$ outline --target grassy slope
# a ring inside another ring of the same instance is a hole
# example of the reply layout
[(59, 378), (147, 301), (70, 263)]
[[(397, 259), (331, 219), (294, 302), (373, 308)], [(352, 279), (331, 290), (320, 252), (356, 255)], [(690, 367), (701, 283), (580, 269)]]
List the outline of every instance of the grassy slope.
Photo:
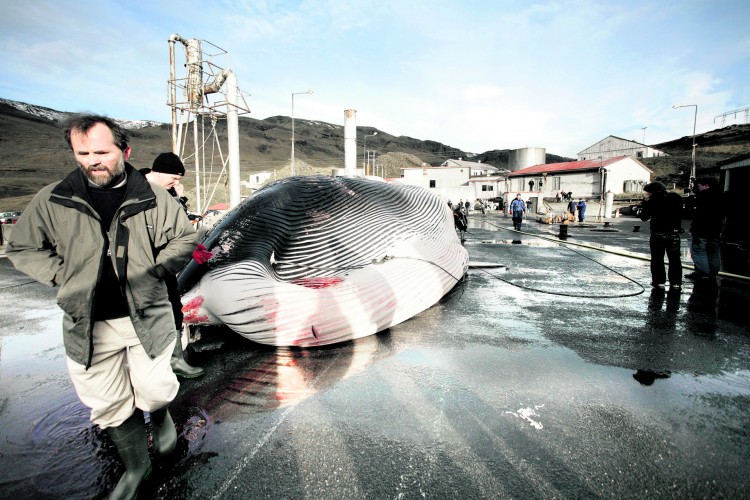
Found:
[[(63, 177), (75, 167), (59, 124), (27, 114), (0, 102), (0, 211), (21, 210), (41, 187)], [(247, 179), (250, 173), (273, 171), (279, 179), (290, 174), (291, 119), (283, 115), (260, 120), (246, 117), (240, 118), (240, 139), (241, 179)], [(295, 122), (295, 156), (298, 174), (309, 175), (317, 173), (330, 174), (333, 168), (341, 168), (344, 164), (343, 126), (297, 118)], [(399, 177), (401, 168), (407, 166), (436, 165), (449, 158), (469, 158), (467, 152), (433, 141), (425, 141), (403, 136), (394, 136), (378, 130), (378, 135), (368, 138), (367, 147), (378, 151), (378, 163), (386, 166), (386, 177)], [(750, 153), (750, 125), (736, 125), (702, 134), (696, 138), (698, 173), (716, 172), (716, 162), (741, 154)], [(673, 155), (667, 158), (655, 158), (642, 161), (654, 171), (653, 179), (684, 187), (686, 183), (686, 174), (690, 169), (692, 136), (653, 146)], [(149, 167), (156, 154), (171, 150), (171, 127), (164, 125), (131, 131), (132, 155), (130, 161), (136, 168)], [(507, 150), (492, 150), (470, 159), (503, 168), (507, 162)], [(185, 158), (187, 174), (184, 180), (190, 198), (195, 185), (194, 159)], [(225, 144), (225, 124), (217, 123), (221, 144)], [(371, 134), (377, 130), (369, 127), (358, 127), (358, 135)], [(552, 154), (547, 154), (548, 163), (567, 160)], [(218, 159), (214, 165), (214, 178), (221, 169)], [(362, 150), (358, 144), (357, 158), (361, 161)], [(222, 191), (214, 202), (223, 200), (225, 196)]]

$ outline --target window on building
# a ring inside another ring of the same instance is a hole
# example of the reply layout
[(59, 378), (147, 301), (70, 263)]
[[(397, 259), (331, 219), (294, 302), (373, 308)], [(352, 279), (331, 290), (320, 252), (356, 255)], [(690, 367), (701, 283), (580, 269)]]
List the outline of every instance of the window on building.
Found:
[(643, 152), (641, 151), (637, 151), (636, 156), (638, 158), (643, 158)]
[(430, 180), (429, 183), (429, 187), (431, 188), (435, 188), (436, 186), (436, 180)]

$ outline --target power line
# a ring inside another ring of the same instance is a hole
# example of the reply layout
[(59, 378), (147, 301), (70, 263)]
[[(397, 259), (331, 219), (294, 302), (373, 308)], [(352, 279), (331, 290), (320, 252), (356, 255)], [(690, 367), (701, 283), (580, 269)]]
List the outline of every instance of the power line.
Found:
[(716, 116), (714, 119), (715, 124), (717, 118), (721, 118), (721, 126), (723, 127), (725, 123), (726, 117), (733, 114), (735, 118), (738, 113), (743, 113), (744, 111), (745, 117), (745, 124), (750, 123), (750, 106), (726, 112)]

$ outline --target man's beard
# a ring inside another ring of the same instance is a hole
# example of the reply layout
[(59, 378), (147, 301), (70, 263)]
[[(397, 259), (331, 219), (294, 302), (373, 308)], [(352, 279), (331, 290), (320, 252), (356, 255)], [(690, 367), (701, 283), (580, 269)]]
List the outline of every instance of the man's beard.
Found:
[[(99, 187), (106, 187), (113, 183), (113, 181), (119, 180), (124, 172), (125, 168), (125, 161), (122, 155), (112, 171), (102, 167), (87, 167), (81, 166), (88, 179), (93, 183)], [(94, 175), (92, 170), (94, 170), (107, 173), (107, 175)]]

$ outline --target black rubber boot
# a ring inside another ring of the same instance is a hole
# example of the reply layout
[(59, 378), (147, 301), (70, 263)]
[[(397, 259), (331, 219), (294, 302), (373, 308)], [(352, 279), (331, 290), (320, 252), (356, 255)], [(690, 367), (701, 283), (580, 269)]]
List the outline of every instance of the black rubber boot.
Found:
[(147, 436), (143, 414), (140, 410), (136, 410), (134, 414), (119, 426), (108, 428), (107, 431), (114, 442), (117, 450), (125, 466), (126, 470), (110, 495), (110, 499), (116, 500), (123, 499), (132, 499), (136, 498), (139, 486), (147, 479), (151, 472), (151, 462), (148, 451)]
[(156, 454), (162, 457), (168, 456), (175, 448), (177, 440), (177, 435), (175, 426), (167, 407), (163, 408), (150, 413), (153, 431), (153, 443)]
[(173, 371), (178, 377), (187, 378), (196, 378), (204, 375), (204, 369), (202, 368), (193, 366), (187, 363), (184, 357), (180, 335), (178, 330), (177, 339), (170, 362)]

